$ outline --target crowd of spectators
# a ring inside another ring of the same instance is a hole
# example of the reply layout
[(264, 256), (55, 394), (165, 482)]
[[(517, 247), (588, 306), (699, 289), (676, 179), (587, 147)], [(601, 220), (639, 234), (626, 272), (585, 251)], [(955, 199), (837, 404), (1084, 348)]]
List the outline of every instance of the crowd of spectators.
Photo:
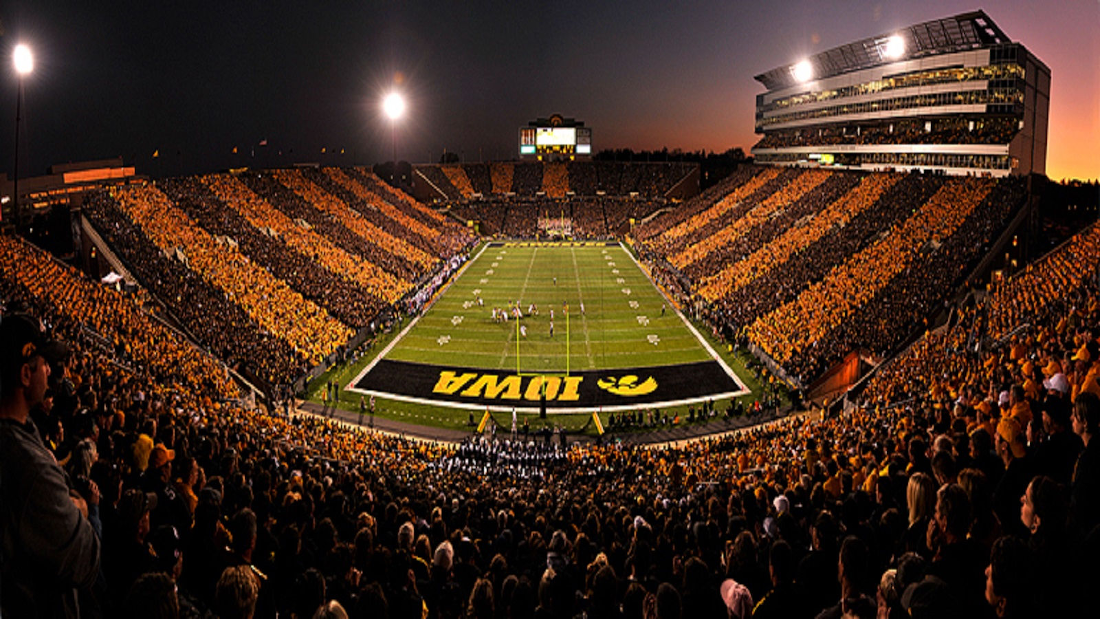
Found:
[[(399, 280), (383, 269), (345, 250), (312, 229), (301, 226), (288, 216), (257, 196), (238, 177), (230, 175), (210, 175), (199, 178), (221, 201), (220, 210), (231, 209), (239, 213), (252, 228), (276, 235), (289, 247), (322, 265), (331, 275), (345, 279), (387, 303), (392, 303), (408, 290), (408, 283)], [(251, 235), (256, 233), (239, 225), (241, 235)], [(189, 198), (182, 194), (176, 201), (181, 203)], [(308, 266), (297, 267), (308, 273)], [(338, 288), (339, 284), (333, 283), (327, 286)], [(356, 294), (350, 291), (344, 294)]]
[(519, 162), (521, 163), (505, 164), (511, 166), (512, 170), (512, 191), (518, 195), (523, 196), (533, 196), (544, 191), (543, 182), (544, 178), (544, 174), (543, 170), (544, 164), (532, 162)]
[(495, 187), (493, 179), (490, 170), (490, 164), (478, 163), (476, 164), (470, 163), (460, 165), (475, 193), (488, 196), (494, 193)]
[(837, 199), (826, 203), (825, 207), (810, 217), (800, 219), (769, 242), (762, 245), (742, 260), (734, 261), (716, 272), (712, 269), (711, 274), (700, 277), (699, 294), (709, 302), (713, 302), (749, 284), (765, 272), (790, 260), (812, 245), (835, 227), (844, 227), (855, 217), (878, 201), (882, 194), (902, 178), (898, 175), (888, 174), (870, 174), (862, 178), (857, 186)]
[(544, 162), (524, 161), (481, 164), (441, 165), (429, 164), (416, 166), (417, 171), (442, 192), (441, 200), (455, 202), (473, 199), (475, 193), (482, 196), (513, 194), (526, 197), (543, 194), (551, 198), (562, 198), (571, 193), (577, 196), (592, 196), (601, 195), (623, 197), (635, 196), (644, 199), (661, 199), (679, 183), (683, 181), (697, 168), (696, 164), (676, 162), (644, 163), (595, 161)]
[[(742, 239), (752, 239), (762, 231), (765, 236), (761, 240), (773, 238), (776, 231), (785, 229), (802, 217), (815, 213), (838, 196), (837, 191), (843, 192), (859, 181), (856, 175), (830, 173), (822, 170), (806, 170), (780, 189), (755, 205), (751, 209), (699, 241), (670, 256), (669, 262), (693, 276), (700, 276), (714, 272), (714, 266), (722, 267), (730, 255), (738, 257), (746, 255), (756, 243), (750, 241), (747, 249)], [(825, 191), (813, 191), (824, 184)], [(707, 265), (703, 270), (697, 267), (700, 263)]]
[[(438, 167), (448, 180), (460, 194), (452, 197), (448, 192), (448, 198), (452, 199), (471, 198), (475, 192), (470, 180), (462, 166), (454, 165), (446, 165)], [(432, 170), (436, 166), (421, 166), (426, 171)]]
[(140, 367), (160, 385), (203, 393), (218, 393), (231, 398), (239, 395), (236, 385), (227, 376), (224, 365), (208, 355), (196, 354), (192, 344), (167, 327), (149, 311), (158, 309), (145, 295), (129, 297), (91, 280), (20, 238), (0, 234), (0, 298), (15, 305), (33, 309), (35, 315), (52, 325), (66, 325), (67, 337), (108, 351), (119, 364), (129, 368)]
[[(927, 316), (934, 307), (916, 301), (922, 289), (913, 285), (922, 278), (937, 276), (937, 290), (943, 297), (952, 292), (975, 250), (968, 245), (967, 230), (959, 230), (966, 222), (973, 228), (981, 225), (983, 212), (972, 218), (970, 214), (984, 204), (989, 207), (984, 211), (996, 213), (998, 204), (989, 204), (985, 201), (995, 184), (993, 180), (956, 178), (949, 180), (915, 213), (893, 227), (878, 241), (834, 267), (821, 281), (810, 284), (791, 302), (756, 320), (747, 330), (748, 337), (796, 374), (808, 379), (857, 346), (851, 339), (861, 339), (868, 317), (881, 322), (889, 313), (900, 313), (909, 321)], [(865, 346), (877, 352), (885, 352), (871, 343), (868, 333)], [(855, 338), (834, 336), (837, 329), (853, 334)], [(948, 242), (959, 231), (958, 243)], [(938, 256), (947, 264), (932, 264)]]
[(351, 331), (332, 317), (322, 308), (307, 300), (299, 293), (244, 253), (235, 239), (220, 237), (203, 228), (182, 209), (172, 203), (160, 189), (150, 185), (119, 188), (113, 194), (119, 209), (162, 251), (172, 252), (191, 269), (220, 289), (267, 331), (289, 343), (309, 361), (317, 363), (350, 338)]
[[(450, 201), (457, 201), (472, 196), (473, 191), (459, 166), (419, 165), (414, 168), (414, 175), (419, 174), (424, 180), (414, 177), (414, 185), (418, 185), (426, 181), (435, 189), (434, 197), (439, 200)], [(459, 189), (457, 183), (451, 180), (451, 176), (460, 175), (467, 188), (465, 192)], [(449, 171), (444, 171), (445, 167)]]
[[(918, 397), (942, 401), (968, 393), (988, 395), (990, 387), (997, 387), (998, 402), (1000, 392), (1016, 385), (1033, 401), (1058, 368), (1067, 378), (1065, 385), (1074, 396), (1083, 389), (1100, 393), (1090, 369), (1097, 357), (1091, 354), (1086, 332), (1092, 327), (1084, 317), (1097, 312), (1095, 267), (1100, 261), (1100, 228), (1092, 226), (1011, 278), (998, 283), (973, 305), (962, 306), (956, 319), (943, 328), (928, 334), (875, 374), (860, 397), (868, 404), (905, 401)], [(1061, 349), (1072, 337), (1074, 345)]]
[(755, 166), (741, 166), (714, 185), (695, 196), (677, 205), (675, 209), (661, 217), (653, 220), (637, 227), (633, 233), (635, 238), (647, 240), (651, 243), (656, 242), (655, 238), (665, 234), (673, 227), (680, 227), (683, 231), (683, 225), (686, 220), (714, 207), (717, 202), (737, 187), (750, 181), (762, 168)]
[(461, 245), (468, 243), (468, 231), (460, 227), (455, 229), (452, 221), (439, 212), (424, 205), (405, 192), (397, 189), (385, 182), (369, 169), (364, 167), (352, 167), (341, 170), (351, 178), (363, 184), (369, 191), (382, 197), (387, 202), (410, 216), (431, 226), (444, 228), (443, 232), (449, 236), (459, 236), (453, 241)]
[(514, 192), (513, 185), (515, 165), (510, 163), (492, 163), (488, 164), (492, 186), (492, 193), (497, 194), (508, 194)]
[(1019, 130), (1019, 121), (1012, 117), (971, 119), (953, 117), (930, 120), (895, 121), (889, 124), (848, 127), (830, 127), (771, 132), (759, 141), (753, 148), (784, 148), (789, 147), (846, 144), (866, 145), (885, 144), (1008, 144)]
[[(880, 236), (882, 229), (888, 229), (917, 208), (939, 188), (943, 181), (942, 177), (903, 174), (901, 179), (876, 202), (842, 226), (834, 226), (815, 242), (803, 250), (798, 259), (775, 265), (758, 276), (754, 285), (729, 291), (712, 308), (712, 319), (719, 324), (731, 325), (733, 331), (738, 332), (761, 316), (794, 299), (807, 283), (822, 279), (832, 267), (866, 247)], [(760, 294), (759, 290), (768, 290), (770, 294)]]
[[(360, 256), (369, 262), (381, 268), (397, 280), (407, 283), (414, 282), (421, 273), (419, 266), (403, 256), (390, 253), (377, 240), (364, 235), (366, 228), (346, 225), (344, 220), (316, 207), (282, 183), (271, 173), (245, 173), (236, 177), (258, 196), (301, 226), (314, 230), (348, 253)], [(356, 221), (355, 216), (349, 214), (347, 220)]]
[[(232, 177), (208, 176), (201, 179), (187, 177), (162, 181), (159, 186), (172, 203), (205, 230), (216, 237), (232, 238), (242, 254), (345, 324), (357, 329), (366, 326), (383, 306), (393, 302), (404, 292), (395, 280), (383, 271), (333, 247), (318, 235), (300, 227), (258, 199)], [(383, 290), (391, 299), (382, 298)]]
[(748, 207), (741, 204), (754, 194), (768, 195), (767, 189), (777, 182), (782, 182), (780, 168), (758, 168), (751, 166), (744, 166), (730, 176), (734, 179), (730, 183), (723, 182), (700, 196), (685, 203), (672, 214), (655, 220), (638, 231), (638, 237), (655, 250), (663, 254), (668, 254), (683, 247), (703, 230), (712, 225), (718, 225), (747, 211)]
[[(329, 215), (361, 237), (376, 245), (391, 257), (390, 262), (397, 265), (400, 258), (410, 263), (410, 270), (400, 274), (408, 281), (415, 281), (434, 260), (429, 253), (403, 239), (403, 231), (395, 224), (377, 223), (352, 208), (305, 177), (300, 170), (295, 169), (275, 170), (274, 176), (282, 184), (297, 194), (318, 210)], [(389, 230), (382, 229), (378, 225), (387, 225)]]
[(416, 208), (373, 185), (369, 171), (293, 170), (259, 173), (225, 174), (169, 179), (157, 185), (132, 186), (90, 198), (85, 213), (131, 269), (164, 305), (181, 327), (228, 362), (265, 386), (286, 385), (345, 345), (356, 331), (376, 325), (380, 314), (413, 289), (413, 283), (436, 268), (453, 248), (467, 248), (474, 236), (462, 226), (420, 206)]
[[(547, 197), (488, 198), (481, 200), (444, 203), (458, 219), (480, 222), (482, 235), (509, 238), (534, 238), (548, 235), (540, 221), (568, 220), (572, 237), (590, 239), (623, 236), (629, 231), (631, 218), (639, 222), (667, 205), (666, 201), (618, 197), (574, 196), (558, 199)], [(554, 228), (562, 228), (556, 222)]]
[[(182, 210), (172, 204), (160, 189), (150, 185), (116, 188), (97, 204), (100, 208), (89, 209), (95, 222), (108, 229), (107, 235), (120, 233), (142, 239), (136, 242), (151, 244), (158, 262), (176, 262), (212, 289), (213, 294), (222, 298), (223, 302), (212, 306), (234, 305), (247, 314), (252, 331), (287, 343), (303, 361), (315, 364), (344, 344), (353, 335), (351, 330), (243, 254), (234, 241), (216, 237), (202, 228)], [(177, 307), (202, 302), (174, 294)], [(107, 210), (114, 211), (113, 223), (97, 216)], [(146, 265), (130, 262), (135, 269), (143, 269)], [(177, 285), (176, 281), (167, 281), (168, 288)], [(208, 320), (207, 310), (198, 313)]]
[(557, 199), (564, 198), (567, 193), (571, 191), (570, 185), (569, 172), (565, 163), (543, 163), (542, 170), (541, 189), (547, 197)]
[(794, 377), (807, 384), (854, 349), (884, 355), (912, 334), (921, 321), (939, 309), (988, 248), (1023, 201), (1023, 184), (1017, 179), (874, 174), (789, 169), (746, 174), (742, 183), (711, 194), (708, 203), (694, 203), (671, 224), (665, 215), (644, 226), (637, 235), (648, 256), (666, 265), (673, 277), (689, 281), (696, 296), (709, 303), (702, 314), (730, 337), (757, 345)]
[(309, 368), (306, 361), (293, 350), (288, 343), (267, 333), (238, 305), (230, 300), (223, 291), (204, 279), (180, 260), (167, 255), (142, 233), (141, 229), (120, 211), (115, 200), (105, 193), (91, 195), (85, 199), (83, 211), (99, 233), (136, 276), (190, 335), (207, 346), (229, 365), (270, 384), (286, 384)]
[(338, 168), (302, 168), (303, 176), (329, 194), (335, 197), (376, 226), (382, 229), (391, 228), (398, 231), (403, 241), (432, 256), (437, 256), (445, 250), (431, 239), (437, 238), (438, 233), (420, 221), (404, 213)]
[[(999, 371), (1017, 347), (1008, 347), (988, 370), (999, 383), (986, 388), (984, 374), (963, 381), (977, 388), (892, 406), (878, 400), (839, 416), (803, 415), (714, 439), (656, 449), (579, 443), (565, 450), (526, 442), (473, 440), (458, 448), (375, 434), (313, 417), (272, 415), (225, 403), (218, 386), (199, 380), (163, 385), (138, 357), (120, 359), (113, 350), (88, 345), (83, 310), (70, 321), (44, 316), (72, 353), (51, 372), (33, 352), (11, 364), (13, 311), (47, 312), (54, 299), (39, 292), (81, 276), (63, 270), (36, 288), (18, 284), (23, 300), (5, 288), (0, 413), (4, 440), (16, 435), (57, 457), (36, 473), (4, 461), (2, 493), (15, 492), (33, 475), (47, 475), (54, 510), (78, 525), (81, 552), (19, 572), (31, 545), (68, 537), (55, 520), (22, 520), (3, 542), (3, 612), (17, 616), (56, 602), (41, 591), (73, 591), (81, 616), (358, 617), (607, 617), (1060, 616), (1085, 609), (1098, 568), (1100, 473), (1093, 437), (1100, 426), (1100, 401), (1090, 388), (1065, 389), (1055, 373), (1033, 398), (1017, 389), (1016, 376)], [(1074, 355), (1089, 369), (1100, 360), (1100, 304), (1093, 279), (1069, 277), (1045, 292), (1058, 295), (1047, 313), (1018, 315), (1035, 324), (1043, 342), (1023, 357), (1034, 365)], [(1096, 262), (1098, 238), (1094, 230), (1061, 256)], [(95, 315), (112, 310), (93, 295), (76, 305)], [(138, 329), (127, 337), (153, 346), (163, 334)], [(7, 493), (0, 509), (8, 523), (15, 503)], [(1052, 261), (1034, 267), (1050, 274), (1059, 266)], [(11, 421), (20, 409), (32, 422)]]

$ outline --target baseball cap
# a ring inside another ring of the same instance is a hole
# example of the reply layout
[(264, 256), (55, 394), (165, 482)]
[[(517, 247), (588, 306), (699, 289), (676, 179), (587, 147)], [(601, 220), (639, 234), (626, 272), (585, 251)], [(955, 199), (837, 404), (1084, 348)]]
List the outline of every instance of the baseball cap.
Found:
[(1044, 380), (1043, 383), (1044, 388), (1048, 390), (1056, 390), (1062, 393), (1063, 395), (1068, 393), (1070, 389), (1067, 377), (1064, 373), (1059, 372)]
[(10, 371), (16, 369), (29, 362), (36, 356), (42, 356), (47, 362), (55, 363), (63, 360), (69, 351), (64, 344), (49, 338), (40, 322), (27, 314), (14, 314), (0, 317), (0, 370), (4, 376)]
[(175, 451), (167, 448), (163, 443), (157, 443), (153, 448), (149, 460), (149, 468), (157, 468), (175, 459)]

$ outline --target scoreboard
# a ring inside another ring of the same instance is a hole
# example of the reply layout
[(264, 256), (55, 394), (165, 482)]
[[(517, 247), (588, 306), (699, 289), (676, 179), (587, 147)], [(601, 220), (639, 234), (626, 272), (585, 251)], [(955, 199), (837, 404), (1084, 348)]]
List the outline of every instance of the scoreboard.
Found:
[(535, 125), (520, 128), (520, 156), (563, 155), (580, 155), (587, 156), (592, 154), (591, 137), (591, 128), (580, 126), (550, 126)]

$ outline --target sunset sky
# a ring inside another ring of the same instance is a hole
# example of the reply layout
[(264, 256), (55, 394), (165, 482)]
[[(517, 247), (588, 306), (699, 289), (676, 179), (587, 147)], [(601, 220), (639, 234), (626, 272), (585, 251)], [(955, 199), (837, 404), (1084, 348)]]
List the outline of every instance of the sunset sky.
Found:
[(37, 68), (26, 80), (21, 176), (38, 175), (51, 163), (119, 156), (148, 174), (192, 173), (245, 165), (272, 165), (303, 161), (370, 164), (390, 157), (390, 127), (378, 108), (382, 95), (395, 85), (408, 95), (409, 113), (397, 126), (398, 157), (416, 162), (438, 159), (444, 149), (460, 153), (467, 160), (516, 158), (518, 128), (533, 119), (560, 112), (592, 126), (594, 148), (721, 150), (753, 146), (753, 98), (764, 89), (752, 76), (831, 47), (928, 20), (983, 8), (1011, 39), (1023, 43), (1052, 69), (1052, 83), (1047, 171), (1052, 178), (1100, 178), (1100, 5), (1094, 0), (1048, 2), (1009, 0), (986, 5), (950, 0), (922, 2), (669, 2), (665, 1), (359, 2), (213, 1), (96, 3), (19, 0), (0, 5), (0, 46), (6, 58), (0, 81), (1, 169), (11, 175), (16, 84), (10, 58), (17, 41), (33, 46)]

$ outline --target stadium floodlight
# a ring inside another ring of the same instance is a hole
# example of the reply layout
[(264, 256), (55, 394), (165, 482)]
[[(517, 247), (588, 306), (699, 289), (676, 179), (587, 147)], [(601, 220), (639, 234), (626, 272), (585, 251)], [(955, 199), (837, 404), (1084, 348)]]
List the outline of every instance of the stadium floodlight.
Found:
[(889, 59), (894, 60), (901, 58), (904, 55), (906, 48), (904, 40), (900, 35), (893, 35), (887, 39), (884, 49), (884, 56)]
[(33, 71), (34, 65), (33, 55), (28, 45), (20, 43), (16, 45), (13, 51), (13, 65), (18, 76), (15, 135), (15, 148), (13, 186), (13, 197), (14, 201), (12, 210), (16, 229), (20, 227), (19, 172), (19, 138), (21, 119), (21, 108), (23, 96), (23, 85), (24, 77), (28, 75)]
[(19, 44), (15, 46), (13, 53), (13, 62), (16, 72), (22, 77), (32, 72), (34, 67), (34, 62), (33, 55), (29, 47), (24, 44)]
[(792, 72), (795, 79), (799, 82), (807, 82), (813, 78), (814, 72), (812, 64), (807, 60), (803, 60), (792, 66)]
[(406, 108), (406, 104), (403, 97), (398, 92), (391, 92), (383, 99), (383, 110), (387, 117), (392, 121), (396, 120), (402, 117)]
[(396, 123), (404, 114), (406, 110), (406, 104), (404, 99), (400, 93), (392, 91), (384, 97), (382, 104), (382, 108), (385, 115), (389, 118), (391, 127), (392, 151), (392, 155), (393, 167), (391, 173), (391, 182), (395, 181), (397, 169), (396, 140)]

